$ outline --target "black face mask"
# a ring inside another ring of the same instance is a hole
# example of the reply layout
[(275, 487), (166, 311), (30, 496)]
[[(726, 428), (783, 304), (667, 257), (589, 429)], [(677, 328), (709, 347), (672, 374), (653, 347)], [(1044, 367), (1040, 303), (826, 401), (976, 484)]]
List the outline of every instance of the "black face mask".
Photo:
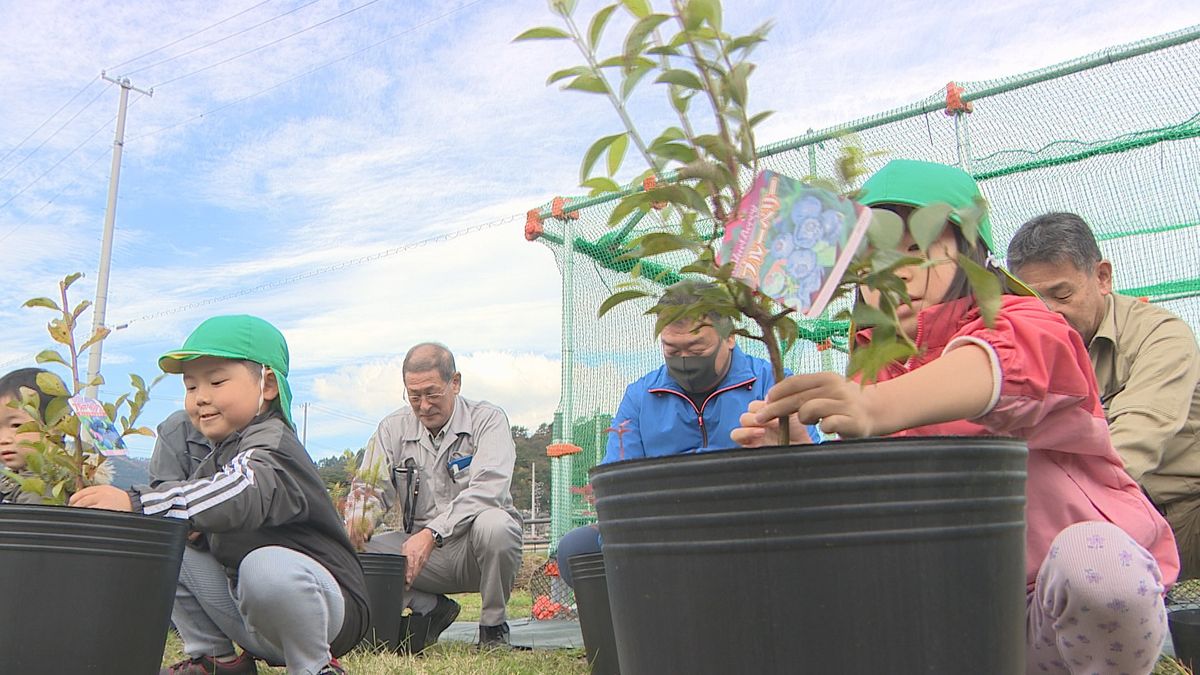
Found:
[(715, 388), (723, 377), (725, 373), (718, 373), (716, 369), (716, 361), (722, 346), (718, 345), (711, 353), (697, 356), (665, 356), (669, 376), (686, 391), (695, 394), (707, 392)]

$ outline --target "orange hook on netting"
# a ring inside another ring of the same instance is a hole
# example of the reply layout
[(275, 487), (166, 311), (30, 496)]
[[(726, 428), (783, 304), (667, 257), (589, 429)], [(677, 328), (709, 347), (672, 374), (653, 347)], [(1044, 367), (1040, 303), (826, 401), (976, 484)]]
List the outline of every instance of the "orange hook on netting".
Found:
[(827, 338), (821, 342), (816, 345), (816, 350), (820, 352), (825, 351), (832, 348), (833, 344), (831, 339)]
[[(656, 178), (653, 174), (646, 177), (643, 181), (642, 187), (645, 192), (650, 192), (658, 187)], [(666, 206), (667, 202), (665, 201), (652, 201), (651, 206), (656, 210), (661, 210)]]
[(552, 199), (551, 213), (553, 217), (560, 220), (567, 219), (579, 219), (579, 213), (577, 210), (566, 212), (564, 212), (564, 207), (566, 203), (564, 198), (559, 196)]
[(963, 113), (969, 113), (973, 112), (973, 103), (969, 101), (965, 102), (961, 99), (965, 89), (952, 81), (946, 85), (946, 107), (944, 112), (948, 116)]
[(530, 209), (527, 213), (527, 218), (524, 229), (524, 235), (527, 241), (534, 241), (540, 237), (544, 231), (539, 209)]

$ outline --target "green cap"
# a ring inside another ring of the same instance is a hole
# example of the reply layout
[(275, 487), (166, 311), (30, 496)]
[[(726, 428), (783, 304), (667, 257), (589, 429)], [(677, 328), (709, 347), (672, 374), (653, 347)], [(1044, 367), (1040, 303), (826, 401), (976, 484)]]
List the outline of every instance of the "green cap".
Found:
[[(956, 209), (970, 208), (982, 195), (978, 185), (974, 178), (959, 168), (943, 164), (916, 160), (898, 159), (889, 162), (863, 184), (858, 202), (868, 207), (884, 204), (896, 204), (920, 208), (935, 203), (944, 203)], [(995, 252), (990, 219), (985, 212), (978, 225), (979, 238), (984, 244), (990, 254)], [(1010, 289), (1018, 294), (1032, 296), (1036, 294), (997, 263), (994, 263), (1008, 276)], [(952, 214), (949, 219), (956, 224), (960, 224), (957, 216)]]
[(238, 360), (248, 360), (269, 367), (275, 374), (278, 385), (280, 407), (289, 425), (295, 427), (291, 414), (292, 397), (287, 378), (289, 370), (289, 353), (286, 341), (278, 329), (263, 319), (247, 315), (229, 315), (209, 318), (200, 324), (190, 335), (180, 349), (167, 352), (159, 358), (159, 366), (164, 372), (178, 374), (182, 372), (182, 362), (206, 356)]

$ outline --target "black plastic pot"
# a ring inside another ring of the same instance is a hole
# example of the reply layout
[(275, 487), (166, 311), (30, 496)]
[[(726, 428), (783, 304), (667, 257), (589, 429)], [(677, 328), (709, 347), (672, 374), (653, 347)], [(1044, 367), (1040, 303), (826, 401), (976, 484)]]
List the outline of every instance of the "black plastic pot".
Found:
[(0, 599), (6, 609), (0, 615), (0, 670), (13, 673), (74, 673), (132, 675), (156, 674), (161, 666), (187, 530), (185, 521), (92, 509), (0, 504), (0, 567), (6, 580)]
[(606, 579), (603, 553), (575, 555), (567, 561), (574, 581), (574, 594), (588, 661), (591, 665), (591, 675), (618, 675), (620, 671)]
[(590, 472), (604, 545), (609, 594), (621, 669), (627, 675), (643, 673), (956, 673), (1021, 674), (1025, 668), (1024, 484), (1026, 461), (1025, 445), (1012, 439), (958, 438), (873, 439), (784, 448), (745, 449), (629, 461), (598, 466)]
[(365, 577), (371, 620), (365, 640), (368, 644), (395, 652), (400, 652), (403, 641), (403, 612), (405, 605), (405, 588), (406, 557), (401, 555), (374, 553), (358, 553)]
[(1200, 665), (1200, 609), (1185, 609), (1168, 612), (1168, 621), (1176, 659), (1193, 671)]

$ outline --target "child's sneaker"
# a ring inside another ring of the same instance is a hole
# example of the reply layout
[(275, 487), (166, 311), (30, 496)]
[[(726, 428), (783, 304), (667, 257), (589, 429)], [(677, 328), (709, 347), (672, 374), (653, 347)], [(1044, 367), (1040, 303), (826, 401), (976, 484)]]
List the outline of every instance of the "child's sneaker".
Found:
[(333, 659), (328, 665), (317, 673), (317, 675), (347, 675), (347, 671), (341, 667), (337, 659)]
[(219, 661), (209, 656), (185, 659), (159, 671), (159, 675), (256, 675), (258, 671), (255, 657), (243, 652), (234, 660), (225, 662)]

